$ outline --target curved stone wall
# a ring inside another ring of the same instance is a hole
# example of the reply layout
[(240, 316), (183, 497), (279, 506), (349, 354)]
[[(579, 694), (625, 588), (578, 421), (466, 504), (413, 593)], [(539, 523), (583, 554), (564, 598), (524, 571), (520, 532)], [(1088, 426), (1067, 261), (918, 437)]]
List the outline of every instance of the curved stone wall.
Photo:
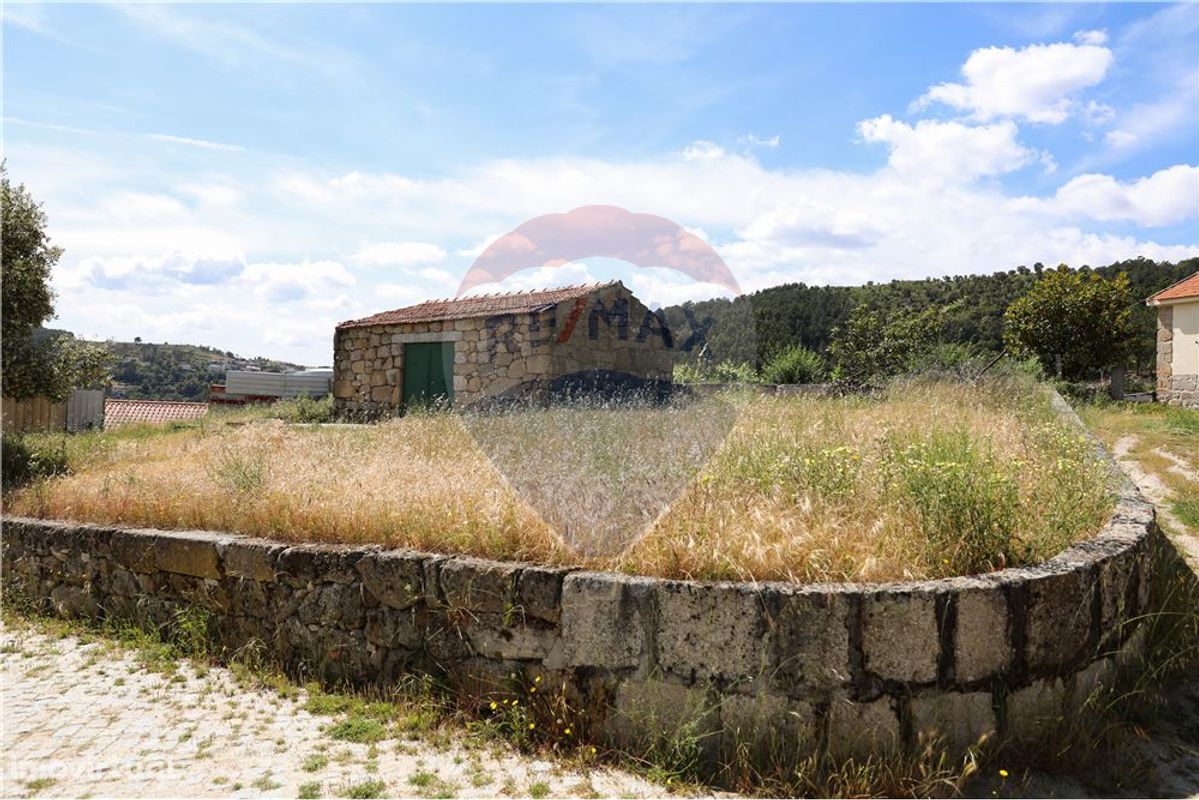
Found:
[(593, 711), (587, 732), (630, 743), (685, 727), (712, 758), (731, 748), (800, 737), (848, 756), (914, 744), (922, 734), (936, 732), (960, 749), (989, 734), (1025, 740), (1078, 705), (1144, 644), (1139, 620), (1148, 607), (1156, 528), (1153, 509), (1124, 478), (1112, 518), (1096, 538), (1075, 544), (1047, 563), (972, 577), (878, 585), (697, 583), (366, 547), (296, 545), (224, 534), (127, 529), (18, 518), (3, 520), (3, 584), (64, 614), (133, 616), (162, 625), (178, 610), (198, 604), (211, 612), (216, 637), (231, 649), (258, 639), (295, 672), (358, 683), (390, 682), (406, 671), (441, 670), (465, 696), (478, 697), (507, 685), (512, 676), (543, 677)]

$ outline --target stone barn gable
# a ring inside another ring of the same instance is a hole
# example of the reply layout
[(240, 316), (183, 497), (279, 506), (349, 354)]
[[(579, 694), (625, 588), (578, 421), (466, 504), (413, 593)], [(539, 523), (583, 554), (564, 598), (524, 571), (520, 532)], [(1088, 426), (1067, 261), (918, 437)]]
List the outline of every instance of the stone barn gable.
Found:
[(519, 395), (583, 374), (661, 381), (670, 381), (675, 343), (663, 316), (645, 307), (619, 280), (607, 283), (432, 301), (340, 323), (334, 336), (334, 397), (338, 413), (368, 417), (392, 414), (414, 403), (446, 399), (456, 407), (466, 407), (486, 398)]

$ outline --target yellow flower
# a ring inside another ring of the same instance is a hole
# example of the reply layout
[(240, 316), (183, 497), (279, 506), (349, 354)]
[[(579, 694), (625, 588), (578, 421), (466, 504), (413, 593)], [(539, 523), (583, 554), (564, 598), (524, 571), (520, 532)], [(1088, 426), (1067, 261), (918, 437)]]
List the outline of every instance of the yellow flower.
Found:
[(514, 699), (512, 701), (512, 706), (515, 707), (518, 705), (518, 700)]
[(998, 771), (1000, 776), (1005, 778), (1009, 776), (1008, 770), (1004, 769), (999, 769)]
[(564, 729), (564, 733), (567, 735), (570, 735), (571, 733), (571, 728), (568, 727)]
[(490, 708), (491, 710), (495, 710), (498, 708), (498, 704), (494, 701), (490, 701)]
[(540, 683), (542, 679), (541, 676), (537, 676), (534, 680), (535, 683)]
[(529, 730), (531, 730), (535, 729), (535, 724), (536, 723), (530, 722), (528, 726)]
[(537, 691), (537, 687), (535, 686), (531, 687), (530, 688), (530, 693), (534, 693)]
[(593, 745), (590, 749), (590, 753), (593, 755), (597, 753), (597, 751), (595, 747)]

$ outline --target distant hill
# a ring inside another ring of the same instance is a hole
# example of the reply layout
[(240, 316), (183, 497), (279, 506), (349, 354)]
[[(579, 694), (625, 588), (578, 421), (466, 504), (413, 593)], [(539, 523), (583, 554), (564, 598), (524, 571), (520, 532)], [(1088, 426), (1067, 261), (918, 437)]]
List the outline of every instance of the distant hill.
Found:
[(112, 379), (108, 396), (122, 398), (202, 401), (207, 399), (209, 384), (223, 383), (225, 369), (254, 369), (266, 372), (282, 372), (302, 369), (301, 365), (259, 357), (246, 359), (231, 352), (200, 345), (110, 341), (105, 343), (113, 354)]
[[(823, 352), (835, 328), (844, 322), (854, 307), (864, 303), (884, 311), (922, 310), (936, 305), (947, 309), (946, 341), (970, 344), (980, 351), (998, 353), (1002, 347), (1003, 315), (1008, 305), (1031, 287), (1045, 269), (1040, 263), (988, 275), (966, 275), (853, 286), (808, 286), (801, 283), (780, 285), (732, 300), (720, 299), (668, 307), (663, 310), (679, 344), (693, 338), (694, 354), (706, 343), (709, 355), (716, 360), (758, 363), (793, 342)], [(1144, 305), (1143, 300), (1155, 292), (1199, 270), (1199, 257), (1173, 263), (1140, 258), (1093, 269), (1108, 278), (1125, 271), (1129, 278), (1135, 303), (1133, 315), (1139, 333), (1132, 361), (1138, 370), (1152, 370), (1155, 361), (1156, 319), (1154, 310)]]

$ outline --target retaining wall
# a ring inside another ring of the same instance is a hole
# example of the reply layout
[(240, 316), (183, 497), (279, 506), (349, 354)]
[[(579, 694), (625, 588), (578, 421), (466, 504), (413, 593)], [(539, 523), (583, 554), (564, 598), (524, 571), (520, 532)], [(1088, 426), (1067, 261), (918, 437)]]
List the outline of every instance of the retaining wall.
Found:
[(1074, 709), (1141, 649), (1157, 535), (1153, 507), (1123, 478), (1113, 516), (1096, 538), (1074, 545), (1044, 564), (973, 577), (878, 585), (697, 583), (366, 547), (297, 545), (224, 534), (127, 529), (18, 518), (3, 520), (3, 585), (63, 614), (132, 616), (163, 625), (180, 609), (200, 605), (212, 613), (213, 634), (231, 650), (258, 640), (295, 672), (357, 683), (389, 683), (408, 671), (442, 672), (463, 696), (477, 698), (536, 677), (590, 711), (580, 730), (629, 744), (685, 727), (712, 759), (735, 747), (806, 741), (849, 756), (913, 745), (923, 733), (937, 732), (959, 749), (990, 733), (1028, 740)]
[(198, 604), (213, 613), (215, 635), (230, 649), (258, 639), (295, 671), (361, 683), (390, 682), (406, 671), (442, 669), (461, 690), (479, 695), (502, 688), (514, 672), (601, 702), (610, 712), (592, 720), (592, 731), (628, 740), (691, 723), (709, 749), (794, 730), (852, 754), (909, 743), (922, 731), (938, 730), (960, 747), (997, 730), (1022, 738), (1067, 712), (1138, 648), (1137, 618), (1146, 608), (1154, 519), (1151, 505), (1126, 496), (1103, 532), (1042, 565), (969, 578), (886, 585), (703, 584), (372, 548), (299, 545), (210, 533), (133, 530), (15, 518), (4, 521), (3, 583), (66, 614), (135, 616), (162, 625), (179, 609)]

